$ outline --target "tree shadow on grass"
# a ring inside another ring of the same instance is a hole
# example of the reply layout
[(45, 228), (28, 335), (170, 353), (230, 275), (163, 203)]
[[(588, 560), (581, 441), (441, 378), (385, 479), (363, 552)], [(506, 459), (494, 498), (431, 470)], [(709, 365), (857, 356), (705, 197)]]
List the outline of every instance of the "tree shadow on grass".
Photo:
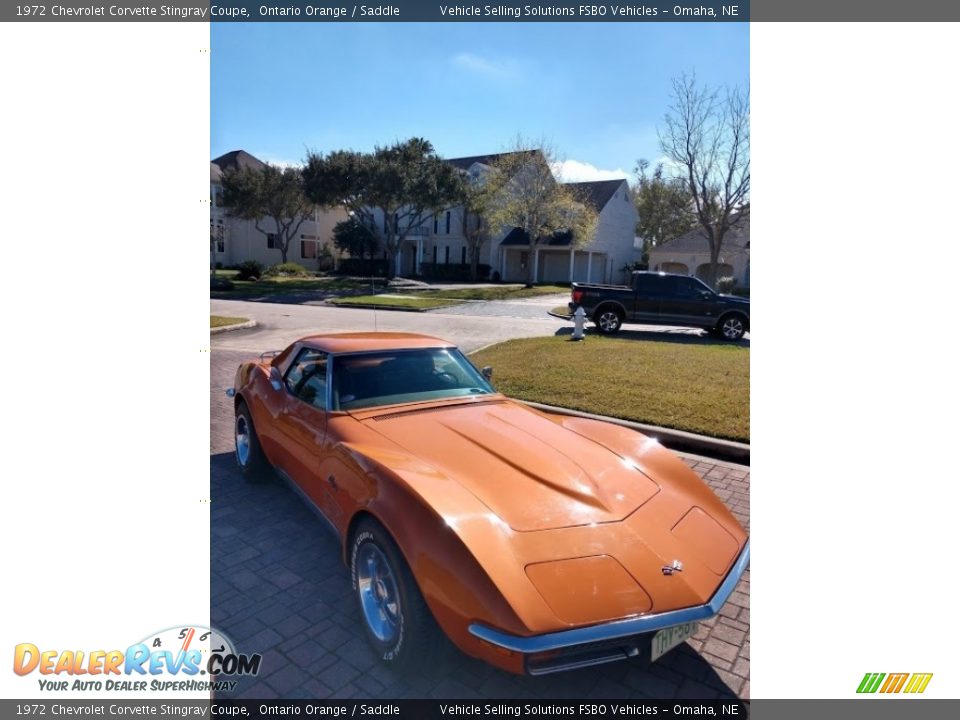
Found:
[[(734, 342), (721, 339), (708, 334), (704, 331), (691, 330), (686, 328), (640, 329), (630, 329), (622, 328), (619, 332), (605, 337), (617, 339), (640, 341), (703, 345), (713, 345), (750, 348), (750, 337), (745, 337), (739, 341)], [(586, 326), (585, 331), (585, 336), (587, 340), (594, 337), (604, 337), (592, 326)], [(561, 327), (554, 335), (558, 337), (569, 336), (573, 334), (573, 327)]]

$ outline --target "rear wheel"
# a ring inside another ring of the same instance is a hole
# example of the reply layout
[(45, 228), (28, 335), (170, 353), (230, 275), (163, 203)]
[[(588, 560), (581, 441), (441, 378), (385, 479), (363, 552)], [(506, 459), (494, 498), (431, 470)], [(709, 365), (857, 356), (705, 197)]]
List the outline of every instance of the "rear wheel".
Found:
[(368, 640), (381, 660), (391, 666), (400, 669), (412, 668), (421, 662), (435, 657), (441, 636), (437, 626), (404, 559), (387, 532), (376, 522), (366, 519), (358, 528), (351, 542), (351, 574)]
[(598, 310), (594, 317), (594, 321), (599, 331), (604, 334), (609, 334), (616, 333), (621, 327), (623, 320), (621, 312), (615, 308), (611, 307), (606, 307)]
[(746, 323), (743, 317), (738, 315), (727, 315), (721, 319), (716, 328), (718, 335), (726, 340), (733, 341), (741, 340), (746, 331)]
[(269, 466), (264, 455), (247, 405), (242, 400), (237, 406), (235, 416), (235, 458), (240, 471), (249, 482), (261, 482), (265, 480)]

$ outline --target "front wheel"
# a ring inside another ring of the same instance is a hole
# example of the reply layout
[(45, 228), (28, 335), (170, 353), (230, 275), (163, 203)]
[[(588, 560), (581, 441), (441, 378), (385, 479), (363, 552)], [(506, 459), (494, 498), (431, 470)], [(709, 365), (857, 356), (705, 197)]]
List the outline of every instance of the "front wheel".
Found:
[(235, 458), (240, 471), (249, 482), (260, 482), (266, 479), (268, 464), (262, 450), (252, 419), (249, 409), (245, 403), (241, 401), (236, 408), (235, 421)]
[(434, 657), (439, 636), (439, 631), (408, 567), (392, 539), (380, 525), (372, 521), (364, 521), (358, 529), (351, 544), (351, 576), (368, 639), (380, 659), (392, 667), (404, 669), (418, 665), (421, 661)]
[(746, 331), (746, 323), (742, 317), (735, 315), (730, 315), (721, 319), (717, 327), (718, 334), (726, 340), (733, 341), (741, 340)]
[(611, 308), (599, 310), (595, 317), (595, 323), (599, 331), (604, 334), (610, 334), (615, 333), (620, 329), (623, 319), (618, 311)]

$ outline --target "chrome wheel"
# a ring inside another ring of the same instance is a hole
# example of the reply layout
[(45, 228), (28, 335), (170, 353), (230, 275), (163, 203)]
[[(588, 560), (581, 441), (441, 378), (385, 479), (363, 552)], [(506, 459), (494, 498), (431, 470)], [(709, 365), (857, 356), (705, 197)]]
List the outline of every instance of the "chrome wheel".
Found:
[(743, 321), (737, 317), (730, 317), (725, 320), (721, 327), (721, 333), (723, 337), (729, 340), (738, 340), (745, 334), (745, 329)]
[(247, 467), (250, 460), (251, 451), (250, 428), (245, 416), (238, 413), (235, 423), (235, 443), (237, 462), (242, 467)]
[(605, 333), (612, 333), (619, 329), (621, 322), (619, 316), (615, 311), (608, 310), (601, 313), (598, 317), (596, 322), (600, 330)]
[(401, 623), (400, 599), (398, 587), (394, 573), (385, 555), (373, 542), (366, 542), (358, 549), (356, 558), (357, 588), (364, 618), (370, 631), (379, 641), (387, 644), (393, 643), (400, 631)]

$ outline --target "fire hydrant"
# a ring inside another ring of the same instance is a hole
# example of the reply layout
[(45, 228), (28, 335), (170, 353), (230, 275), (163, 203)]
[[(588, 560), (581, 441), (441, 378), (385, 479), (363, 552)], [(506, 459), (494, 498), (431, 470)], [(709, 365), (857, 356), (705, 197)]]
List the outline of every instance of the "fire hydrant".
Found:
[(574, 320), (574, 332), (571, 339), (577, 341), (584, 339), (584, 325), (586, 317), (586, 314), (582, 307), (578, 307), (573, 316)]

